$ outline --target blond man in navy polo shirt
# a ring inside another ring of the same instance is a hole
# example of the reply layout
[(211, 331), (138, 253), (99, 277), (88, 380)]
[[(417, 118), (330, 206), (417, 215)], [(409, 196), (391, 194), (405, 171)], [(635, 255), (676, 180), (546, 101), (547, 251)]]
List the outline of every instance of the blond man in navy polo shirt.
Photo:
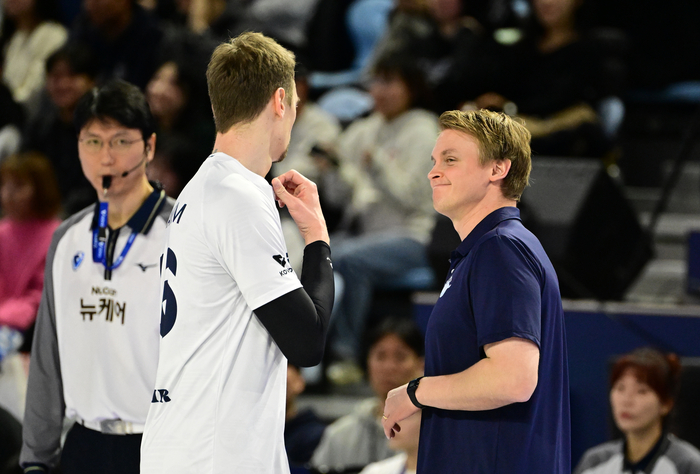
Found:
[(417, 473), (440, 472), (480, 474), (570, 474), (570, 424), (567, 357), (563, 313), (556, 272), (537, 238), (523, 226), (516, 205), (528, 182), (531, 166), (530, 133), (507, 115), (483, 110), (469, 112), (449, 111), (440, 116), (441, 132), (432, 153), (433, 167), (429, 174), (435, 209), (450, 218), (463, 241), (452, 255), (449, 275), (429, 320), (426, 335), (425, 376), (389, 392), (382, 421), (387, 437), (393, 436), (405, 418), (423, 409)]

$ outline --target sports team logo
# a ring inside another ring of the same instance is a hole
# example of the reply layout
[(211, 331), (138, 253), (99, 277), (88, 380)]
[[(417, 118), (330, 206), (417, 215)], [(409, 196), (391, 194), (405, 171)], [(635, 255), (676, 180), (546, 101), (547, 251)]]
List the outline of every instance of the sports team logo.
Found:
[(72, 261), (72, 267), (74, 271), (80, 266), (84, 258), (84, 252), (80, 251), (79, 251), (73, 256)]

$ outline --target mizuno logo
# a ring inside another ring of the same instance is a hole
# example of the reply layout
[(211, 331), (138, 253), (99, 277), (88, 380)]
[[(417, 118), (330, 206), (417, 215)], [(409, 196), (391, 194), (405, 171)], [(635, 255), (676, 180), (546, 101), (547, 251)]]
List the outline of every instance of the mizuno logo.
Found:
[(272, 258), (283, 267), (285, 267), (286, 263), (287, 263), (285, 258), (283, 256), (279, 255), (274, 255)]
[(137, 265), (144, 273), (149, 268), (157, 266), (157, 264), (153, 264), (147, 265), (141, 263), (137, 263)]

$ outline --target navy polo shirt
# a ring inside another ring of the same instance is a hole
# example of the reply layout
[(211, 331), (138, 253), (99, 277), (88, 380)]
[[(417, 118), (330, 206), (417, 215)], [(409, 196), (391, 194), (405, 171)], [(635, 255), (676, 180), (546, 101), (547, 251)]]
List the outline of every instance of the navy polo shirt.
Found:
[(426, 335), (425, 376), (454, 374), (463, 371), (485, 357), (483, 348), (487, 344), (513, 337), (528, 339), (538, 345), (540, 352), (538, 384), (530, 400), (487, 411), (455, 411), (427, 408), (423, 410), (417, 473), (522, 474), (570, 474), (570, 421), (568, 368), (564, 321), (557, 275), (538, 239), (521, 224), (519, 209), (506, 206), (493, 212), (481, 221), (452, 254), (450, 274), (429, 319)]

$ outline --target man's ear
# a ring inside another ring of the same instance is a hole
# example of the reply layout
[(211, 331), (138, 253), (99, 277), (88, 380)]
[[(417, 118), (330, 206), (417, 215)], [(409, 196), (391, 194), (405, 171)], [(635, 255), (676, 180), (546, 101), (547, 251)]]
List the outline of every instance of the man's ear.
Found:
[(273, 101), (275, 114), (282, 118), (287, 111), (288, 105), (285, 101), (286, 97), (286, 91), (281, 87), (274, 92), (273, 97)]
[(511, 160), (507, 159), (500, 160), (496, 160), (491, 163), (491, 181), (496, 181), (505, 179), (508, 174), (511, 167)]
[(156, 141), (156, 133), (153, 133), (146, 141), (145, 145), (146, 161), (149, 162), (153, 160), (155, 151)]

